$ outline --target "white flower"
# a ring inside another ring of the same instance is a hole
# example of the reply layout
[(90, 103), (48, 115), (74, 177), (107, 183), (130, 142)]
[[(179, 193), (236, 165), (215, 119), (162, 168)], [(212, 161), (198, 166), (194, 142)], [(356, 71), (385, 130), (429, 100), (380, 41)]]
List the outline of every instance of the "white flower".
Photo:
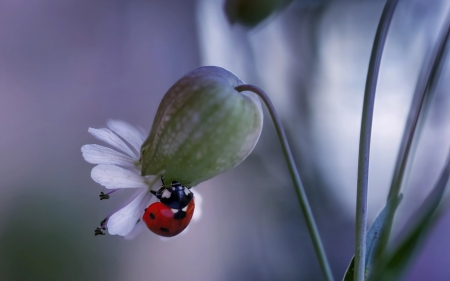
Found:
[[(84, 159), (89, 163), (96, 164), (91, 173), (92, 179), (112, 191), (100, 194), (100, 199), (106, 199), (116, 190), (124, 188), (134, 188), (138, 190), (130, 203), (103, 221), (95, 231), (95, 235), (102, 234), (107, 228), (109, 233), (133, 238), (143, 224), (141, 219), (152, 198), (152, 189), (162, 176), (167, 183), (177, 182), (189, 188), (237, 166), (250, 154), (259, 139), (263, 124), (263, 112), (259, 98), (255, 93), (247, 91), (239, 92), (236, 88), (245, 83), (230, 72), (220, 67), (204, 66), (187, 73), (170, 88), (163, 98), (156, 113), (151, 131), (147, 139), (145, 132), (122, 121), (108, 121), (108, 128), (96, 129), (89, 128), (89, 132), (95, 137), (109, 144), (117, 150), (93, 144), (86, 145), (81, 148)], [(200, 214), (198, 206), (196, 213)]]
[[(141, 219), (144, 212), (151, 202), (153, 196), (150, 192), (151, 188), (160, 180), (160, 175), (152, 176), (141, 176), (140, 149), (146, 137), (146, 132), (142, 129), (136, 128), (125, 122), (116, 120), (111, 120), (107, 122), (108, 128), (103, 128), (99, 129), (89, 128), (88, 132), (98, 139), (105, 142), (117, 150), (95, 144), (89, 144), (82, 146), (81, 150), (84, 158), (87, 162), (98, 165), (92, 169), (91, 176), (93, 180), (111, 191), (100, 194), (100, 199), (107, 199), (113, 193), (119, 189), (126, 188), (133, 188), (138, 190), (128, 204), (110, 216), (102, 222), (100, 228), (96, 228), (96, 234), (103, 234), (102, 230), (108, 230), (109, 234), (125, 236), (127, 238), (134, 238), (145, 226)], [(196, 213), (197, 220), (200, 213), (199, 204), (197, 204)]]

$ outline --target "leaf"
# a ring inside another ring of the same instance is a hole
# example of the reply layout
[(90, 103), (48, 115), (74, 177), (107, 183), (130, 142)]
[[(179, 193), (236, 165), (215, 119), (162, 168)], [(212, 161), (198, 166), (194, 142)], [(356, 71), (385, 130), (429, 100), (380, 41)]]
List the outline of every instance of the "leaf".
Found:
[(386, 227), (388, 227), (388, 223), (391, 214), (394, 214), (402, 199), (404, 195), (400, 194), (398, 197), (394, 197), (388, 200), (387, 204), (380, 213), (370, 228), (366, 235), (366, 265), (365, 276), (370, 277), (374, 268), (377, 258), (380, 252), (380, 247), (382, 247), (382, 242), (380, 238)]
[(444, 193), (450, 177), (450, 152), (446, 164), (435, 186), (432, 191), (427, 197), (412, 219), (410, 223), (412, 225), (411, 229), (395, 251), (390, 256), (383, 270), (380, 270), (380, 278), (376, 279), (385, 281), (392, 280), (400, 280), (405, 273), (407, 268), (417, 253), (419, 248), (434, 224), (442, 213), (443, 207), (439, 208)]
[(348, 267), (344, 276), (343, 281), (353, 281), (354, 279), (354, 256), (353, 256)]
[[(378, 252), (378, 248), (380, 247), (380, 234), (387, 225), (389, 214), (395, 212), (403, 196), (401, 194), (397, 197), (391, 198), (387, 203), (387, 204), (381, 211), (369, 229), (366, 235), (366, 276), (370, 275), (374, 267), (376, 259), (375, 259)], [(348, 267), (344, 276), (343, 281), (352, 281), (354, 274), (354, 257), (353, 257)]]

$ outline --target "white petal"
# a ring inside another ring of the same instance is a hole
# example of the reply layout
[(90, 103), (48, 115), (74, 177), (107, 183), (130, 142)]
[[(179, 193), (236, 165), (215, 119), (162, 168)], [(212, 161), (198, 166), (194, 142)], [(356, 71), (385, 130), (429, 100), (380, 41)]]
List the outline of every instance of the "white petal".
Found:
[(84, 158), (88, 163), (95, 164), (106, 164), (126, 166), (134, 166), (133, 159), (127, 155), (116, 151), (110, 148), (94, 144), (88, 144), (81, 147), (82, 154)]
[(136, 151), (140, 152), (141, 147), (146, 137), (144, 132), (129, 124), (123, 121), (119, 120), (110, 120), (107, 122), (107, 126), (113, 131), (128, 142)]
[(131, 233), (142, 216), (151, 199), (152, 195), (147, 189), (143, 189), (139, 194), (133, 201), (109, 217), (107, 224), (108, 232), (112, 235), (117, 235), (126, 236)]
[(194, 213), (192, 219), (192, 221), (196, 221), (195, 222), (199, 221), (202, 215), (202, 203), (203, 199), (201, 195), (197, 192), (199, 191), (193, 191), (191, 187), (191, 190), (194, 194), (195, 206)]
[[(124, 237), (127, 240), (132, 240), (136, 238), (143, 230), (147, 229), (146, 225), (145, 224), (141, 219), (135, 226), (131, 232)], [(145, 206), (148, 207), (148, 206), (149, 205)]]
[(113, 165), (100, 164), (94, 167), (91, 172), (91, 176), (94, 181), (104, 186), (109, 189), (126, 188), (141, 188), (148, 187), (145, 182), (145, 178), (132, 171)]
[(137, 156), (115, 133), (110, 130), (106, 128), (97, 129), (93, 128), (88, 128), (88, 132), (98, 139), (103, 141), (118, 149), (127, 154), (131, 157), (136, 160), (138, 160)]

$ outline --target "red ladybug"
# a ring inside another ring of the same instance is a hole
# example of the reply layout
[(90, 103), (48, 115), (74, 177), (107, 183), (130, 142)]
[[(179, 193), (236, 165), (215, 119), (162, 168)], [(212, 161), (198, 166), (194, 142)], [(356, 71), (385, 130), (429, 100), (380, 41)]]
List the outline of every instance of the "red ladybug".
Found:
[(187, 227), (191, 220), (193, 215), (195, 206), (194, 199), (192, 198), (187, 206), (182, 209), (173, 209), (162, 203), (158, 202), (153, 203), (146, 209), (144, 214), (142, 218), (145, 223), (150, 230), (154, 233), (161, 236), (168, 237), (172, 237), (177, 235), (183, 231)]
[(156, 234), (167, 237), (171, 237), (180, 234), (188, 225), (192, 218), (195, 206), (193, 193), (185, 186), (176, 181), (172, 181), (169, 187), (166, 187), (163, 177), (161, 179), (163, 185), (157, 192), (151, 191), (160, 201), (152, 204), (146, 209), (142, 219), (150, 230)]

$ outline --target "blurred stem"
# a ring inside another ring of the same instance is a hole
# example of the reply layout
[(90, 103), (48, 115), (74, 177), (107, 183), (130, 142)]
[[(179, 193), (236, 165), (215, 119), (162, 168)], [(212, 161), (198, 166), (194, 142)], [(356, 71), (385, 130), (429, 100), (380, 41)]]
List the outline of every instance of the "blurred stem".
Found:
[(430, 55), (424, 60), (419, 77), (407, 119), (398, 154), (389, 194), (388, 199), (399, 194), (401, 187), (404, 174), (416, 130), (421, 115), (424, 118), (425, 114), (420, 115), (422, 110), (426, 110), (429, 106), (432, 94), (435, 88), (443, 66), (445, 62), (445, 58), (448, 42), (450, 35), (450, 12), (449, 10), (446, 20), (435, 45)]
[[(414, 152), (413, 142), (417, 143), (420, 136), (420, 131), (426, 116), (426, 113), (429, 107), (444, 64), (449, 42), (450, 32), (450, 11), (449, 11), (439, 35), (433, 48), (424, 60), (422, 64), (421, 71), (418, 78), (412, 100), (410, 109), (408, 113), (407, 120), (400, 145), (395, 166), (389, 193), (388, 200), (393, 197), (397, 196), (400, 192), (406, 168)], [(380, 235), (381, 245), (376, 256), (382, 256), (384, 253), (389, 240), (390, 233), (395, 215), (395, 213), (390, 213), (387, 219), (386, 228)]]
[(382, 54), (389, 28), (398, 0), (387, 0), (385, 5), (379, 22), (374, 41), (368, 69), (362, 114), (359, 151), (358, 164), (357, 187), (356, 212), (356, 225), (355, 248), (354, 281), (363, 281), (365, 277), (366, 236), (367, 218), (368, 173), (369, 169), (370, 144), (375, 94)]
[(238, 92), (249, 91), (256, 93), (263, 101), (266, 105), (274, 123), (283, 151), (288, 167), (291, 176), (295, 187), (296, 193), (306, 221), (313, 243), (316, 252), (318, 256), (319, 262), (326, 280), (330, 281), (334, 280), (331, 271), (321, 240), (314, 218), (305, 193), (304, 188), (299, 175), (284, 131), (279, 118), (278, 117), (274, 107), (269, 98), (262, 89), (252, 85), (240, 85), (235, 88)]

